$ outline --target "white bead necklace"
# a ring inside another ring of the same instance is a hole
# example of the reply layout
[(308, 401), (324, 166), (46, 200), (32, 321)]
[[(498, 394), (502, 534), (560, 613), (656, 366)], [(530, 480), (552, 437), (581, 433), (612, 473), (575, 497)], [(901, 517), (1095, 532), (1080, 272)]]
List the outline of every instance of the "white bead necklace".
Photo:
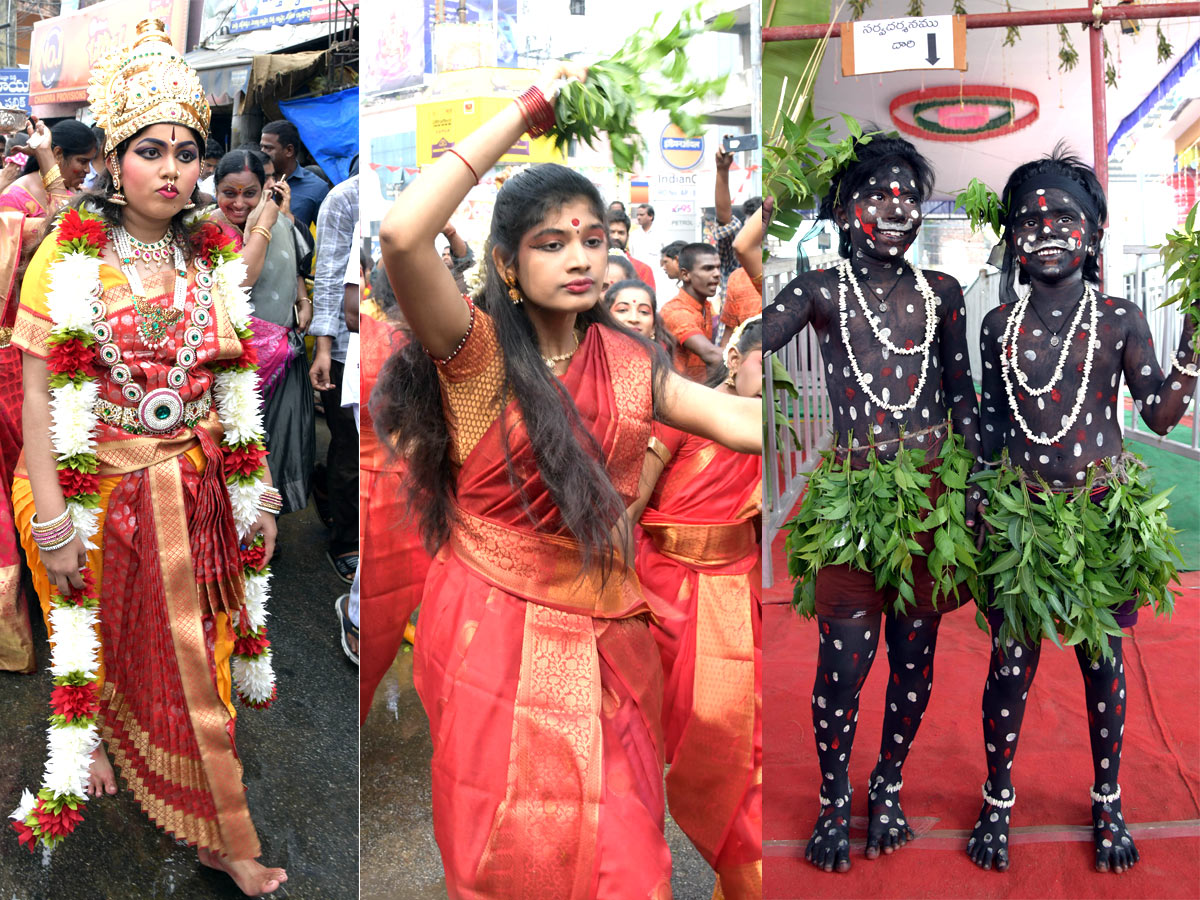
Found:
[(875, 335), (889, 351), (910, 355), (918, 353), (923, 353), (919, 379), (907, 402), (902, 405), (892, 404), (875, 394), (869, 386), (874, 377), (862, 372), (852, 348), (849, 334), (846, 296), (848, 283), (853, 284), (860, 303), (863, 299), (849, 261), (844, 259), (839, 266), (839, 322), (842, 339), (857, 382), (873, 403), (882, 408), (894, 412), (904, 412), (914, 408), (922, 392), (928, 375), (930, 352), (937, 323), (936, 316), (936, 296), (919, 270), (913, 267), (918, 279), (918, 286), (925, 300), (925, 339), (919, 347), (908, 349), (897, 348), (880, 333), (869, 315), (865, 313)]
[(849, 260), (843, 260), (839, 267), (839, 279), (844, 286), (845, 280), (849, 281), (862, 312), (876, 337), (888, 351), (901, 355), (915, 355), (924, 353), (932, 343), (936, 328), (936, 296), (919, 268), (913, 269), (918, 289), (925, 301), (926, 324), (924, 342), (909, 349), (900, 347), (891, 342), (887, 336), (882, 333), (879, 327), (880, 319), (872, 312), (867, 303)]
[(168, 329), (180, 319), (184, 312), (187, 289), (186, 263), (179, 243), (172, 240), (170, 231), (156, 245), (166, 241), (173, 251), (175, 276), (171, 308), (164, 310), (150, 302), (136, 265), (136, 259), (145, 257), (131, 246), (132, 238), (122, 226), (110, 229), (122, 271), (133, 295), (135, 308), (140, 317), (138, 332), (144, 344), (150, 349), (161, 347), (168, 339)]
[[(1020, 386), (1031, 396), (1038, 397), (1050, 392), (1062, 377), (1065, 362), (1070, 350), (1070, 336), (1077, 333), (1084, 313), (1088, 307), (1088, 298), (1091, 287), (1085, 284), (1083, 301), (1079, 304), (1073, 321), (1067, 333), (1067, 339), (1063, 341), (1055, 371), (1049, 382), (1040, 388), (1033, 388), (1019, 367), (1014, 366), (1013, 372)], [(1016, 324), (1012, 331), (1012, 349), (1014, 358), (1018, 358), (1017, 342), (1020, 330), (1020, 323), (1027, 317), (1030, 304), (1029, 296), (1017, 302), (1020, 310), (1015, 309), (1013, 314)]]
[[(1097, 345), (1098, 306), (1095, 293), (1090, 284), (1085, 284), (1083, 301), (1080, 306), (1080, 317), (1084, 308), (1090, 307), (1090, 325), (1088, 330), (1082, 376), (1071, 414), (1063, 417), (1063, 426), (1055, 435), (1047, 437), (1045, 432), (1035, 436), (1020, 411), (1010, 374), (1010, 367), (1016, 374), (1016, 378), (1023, 386), (1028, 383), (1019, 367), (1016, 348), (1016, 340), (1019, 324), (1025, 316), (1029, 299), (1018, 300), (1006, 322), (1000, 345), (1001, 371), (1013, 416), (1029, 440), (1041, 445), (1051, 445), (1060, 440), (1074, 425), (1078, 418), (1087, 393), (1094, 356)], [(1052, 390), (1062, 377), (1067, 354), (1065, 351), (1060, 358), (1053, 377), (1044, 389), (1039, 389), (1039, 394)], [(1068, 349), (1071, 342), (1069, 338), (1064, 343)]]

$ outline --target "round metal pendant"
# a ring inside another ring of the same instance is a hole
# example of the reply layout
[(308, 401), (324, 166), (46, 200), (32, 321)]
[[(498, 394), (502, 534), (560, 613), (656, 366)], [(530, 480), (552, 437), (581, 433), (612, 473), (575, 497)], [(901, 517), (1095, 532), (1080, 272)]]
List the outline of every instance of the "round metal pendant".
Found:
[(1060, 340), (1057, 335), (1053, 335), (1050, 340), (1051, 346), (1056, 347), (1060, 344)]
[(138, 408), (138, 419), (143, 428), (154, 433), (166, 433), (178, 428), (183, 418), (183, 400), (177, 392), (168, 388), (160, 388), (146, 394)]

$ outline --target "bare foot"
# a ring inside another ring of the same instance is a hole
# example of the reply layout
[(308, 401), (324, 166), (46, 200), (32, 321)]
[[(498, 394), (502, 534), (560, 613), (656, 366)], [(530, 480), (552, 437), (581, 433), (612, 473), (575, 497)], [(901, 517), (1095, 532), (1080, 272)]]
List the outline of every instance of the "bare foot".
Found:
[(254, 859), (230, 860), (205, 848), (198, 848), (198, 857), (201, 864), (226, 873), (233, 879), (241, 891), (248, 896), (261, 896), (273, 893), (287, 880), (287, 872), (281, 868), (267, 868)]
[(99, 797), (102, 793), (114, 796), (117, 792), (117, 787), (115, 773), (102, 744), (91, 753), (92, 762), (89, 767), (88, 792), (91, 797)]

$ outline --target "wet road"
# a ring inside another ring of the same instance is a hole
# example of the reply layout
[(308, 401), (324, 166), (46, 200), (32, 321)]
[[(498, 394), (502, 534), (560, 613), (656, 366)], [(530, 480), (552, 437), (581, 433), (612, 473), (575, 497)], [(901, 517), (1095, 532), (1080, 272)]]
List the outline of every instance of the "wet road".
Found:
[[(362, 858), (361, 900), (443, 900), (447, 897), (440, 859), (430, 819), (431, 787), (430, 765), (432, 750), (427, 721), (412, 682), (412, 648), (406, 644), (376, 691), (375, 698), (361, 732), (362, 800), (361, 854)], [(672, 886), (675, 900), (708, 900), (713, 894), (714, 874), (680, 830), (668, 816), (667, 837), (673, 860)]]
[[(272, 896), (324, 900), (354, 900), (358, 886), (357, 795), (357, 668), (342, 655), (333, 607), (336, 596), (347, 590), (324, 558), (326, 533), (311, 502), (308, 508), (280, 519), (282, 556), (273, 568), (270, 627), (279, 697), (268, 711), (239, 708), (236, 745), (244, 765), (249, 805), (263, 848), (263, 862), (287, 868), (290, 881)], [(219, 900), (243, 896), (226, 875), (200, 866), (194, 852), (153, 827), (128, 792), (88, 802), (83, 823), (54, 853), (32, 855), (18, 843), (7, 816), (16, 807), (22, 789), (39, 783), (45, 756), (44, 731), (51, 687), (48, 669), (49, 651), (39, 614), (35, 629), (39, 666), (37, 675), (0, 674), (0, 813), (5, 827), (0, 836), (0, 896), (6, 900)], [(323, 460), (329, 434), (318, 417), (319, 458)]]

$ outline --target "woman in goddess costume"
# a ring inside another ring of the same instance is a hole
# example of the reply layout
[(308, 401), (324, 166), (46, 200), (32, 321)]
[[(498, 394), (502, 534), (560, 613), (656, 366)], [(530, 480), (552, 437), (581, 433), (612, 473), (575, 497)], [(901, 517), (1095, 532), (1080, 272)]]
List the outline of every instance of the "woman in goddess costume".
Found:
[[(667, 763), (666, 792), (672, 817), (716, 872), (720, 896), (731, 900), (762, 897), (761, 551), (761, 457), (730, 450), (709, 440), (656, 423), (642, 478), (649, 502), (641, 517), (636, 570), (646, 589), (669, 603), (676, 616), (663, 618), (652, 625), (664, 668), (663, 724)], [(725, 352), (725, 362), (708, 383), (724, 394), (760, 398), (762, 390), (762, 318), (756, 315), (735, 328)]]
[(0, 194), (0, 383), (6, 387), (0, 394), (0, 608), (0, 669), (27, 673), (35, 671), (34, 647), (26, 603), (21, 595), (21, 567), (9, 493), (21, 445), (21, 352), (11, 344), (12, 327), (16, 316), (21, 272), (33, 253), (47, 217), (63, 206), (82, 182), (98, 149), (90, 128), (74, 120), (66, 120), (48, 131), (43, 123), (28, 124), (32, 154), (22, 175)]
[(473, 185), (524, 132), (541, 136), (553, 125), (554, 79), (584, 73), (558, 63), (543, 86), (532, 88), (423, 172), (386, 216), (380, 234), (384, 265), (415, 339), (387, 364), (372, 398), (377, 431), (407, 457), (410, 509), (420, 510), (426, 544), (436, 555), (425, 585), (415, 649), (414, 679), (430, 722), (433, 745), (433, 819), (451, 897), (670, 897), (670, 856), (663, 834), (662, 672), (647, 620), (652, 609), (632, 569), (631, 527), (625, 510), (634, 502), (654, 418), (750, 453), (761, 452), (761, 414), (756, 400), (719, 394), (676, 376), (659, 348), (617, 326), (600, 299), (608, 243), (603, 202), (593, 184), (563, 165), (534, 166), (504, 182), (494, 205), (486, 282), (477, 307), (463, 298), (435, 248), (435, 237)]
[(133, 45), (109, 56), (93, 71), (88, 100), (105, 135), (105, 172), (97, 188), (63, 216), (37, 250), (25, 276), (12, 342), (23, 352), (25, 445), (13, 491), (15, 515), (54, 646), (52, 670), (56, 676), (46, 769), (38, 796), (26, 794), (13, 817), (23, 844), (55, 846), (79, 824), (84, 797), (117, 792), (113, 769), (98, 738), (101, 734), (139, 804), (160, 827), (197, 848), (200, 862), (228, 873), (248, 896), (270, 893), (288, 878), (284, 870), (262, 867), (234, 744), (230, 657), (235, 654), (236, 689), (244, 701), (264, 707), (274, 696), (262, 626), (266, 563), (273, 549), (278, 494), (268, 484), (253, 361), (243, 350), (249, 308), (232, 236), (210, 222), (184, 223), (185, 211), (193, 206), (210, 113), (198, 78), (171, 46), (161, 21), (140, 22)]

